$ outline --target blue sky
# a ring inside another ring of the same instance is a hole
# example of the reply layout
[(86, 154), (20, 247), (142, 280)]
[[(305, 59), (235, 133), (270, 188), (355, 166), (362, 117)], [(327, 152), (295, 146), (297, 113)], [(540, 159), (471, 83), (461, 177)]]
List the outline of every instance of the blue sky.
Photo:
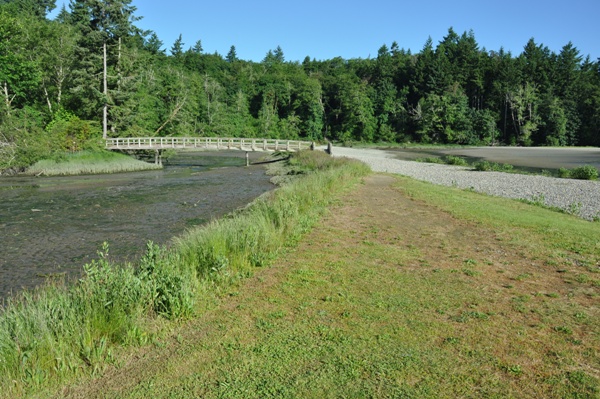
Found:
[[(383, 43), (389, 47), (393, 41), (415, 53), (420, 51), (430, 35), (435, 46), (441, 41), (451, 26), (459, 34), (472, 29), (480, 48), (499, 50), (501, 46), (515, 55), (520, 54), (528, 40), (533, 37), (537, 44), (543, 44), (558, 53), (570, 40), (583, 56), (590, 55), (593, 61), (600, 57), (600, 0), (594, 0), (500, 0), (496, 1), (480, 0), (429, 1), (411, 0), (298, 0), (290, 2), (283, 0), (215, 0), (209, 1), (187, 0), (133, 0), (132, 4), (137, 7), (136, 15), (144, 18), (135, 24), (141, 28), (155, 31), (168, 51), (181, 33), (185, 49), (192, 47), (197, 40), (201, 40), (205, 52), (226, 55), (233, 44), (239, 59), (261, 61), (269, 50), (281, 45), (286, 61), (302, 61), (307, 55), (318, 60), (330, 59), (339, 56), (346, 59), (374, 57)], [(63, 1), (58, 0), (57, 4), (59, 9)]]

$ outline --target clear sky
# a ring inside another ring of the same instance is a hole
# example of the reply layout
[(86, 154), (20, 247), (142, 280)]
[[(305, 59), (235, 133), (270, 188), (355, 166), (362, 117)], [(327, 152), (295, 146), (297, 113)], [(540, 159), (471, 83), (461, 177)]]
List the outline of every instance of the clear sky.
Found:
[[(600, 57), (600, 0), (410, 0), (214, 0), (210, 1), (190, 0), (133, 0), (132, 4), (137, 7), (136, 15), (144, 18), (135, 24), (140, 28), (153, 30), (163, 42), (167, 53), (180, 33), (186, 50), (201, 40), (205, 52), (226, 55), (233, 44), (239, 59), (261, 61), (269, 51), (281, 45), (286, 61), (302, 61), (307, 55), (320, 61), (340, 56), (345, 59), (374, 57), (383, 43), (390, 47), (394, 40), (403, 48), (418, 53), (430, 36), (435, 46), (443, 39), (451, 26), (459, 35), (472, 29), (480, 48), (497, 51), (502, 47), (516, 56), (520, 54), (528, 40), (533, 37), (537, 44), (542, 44), (557, 53), (571, 40), (583, 56), (590, 55), (593, 61)], [(57, 5), (59, 9), (64, 0), (58, 0)]]

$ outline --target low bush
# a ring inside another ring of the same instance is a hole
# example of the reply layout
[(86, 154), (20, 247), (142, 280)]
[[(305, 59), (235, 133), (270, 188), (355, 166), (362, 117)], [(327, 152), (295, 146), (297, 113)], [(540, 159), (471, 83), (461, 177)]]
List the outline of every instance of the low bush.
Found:
[(558, 177), (563, 178), (570, 178), (571, 176), (571, 172), (569, 169), (565, 168), (559, 168), (558, 171)]
[(598, 170), (594, 166), (588, 165), (575, 168), (570, 171), (570, 177), (574, 179), (591, 180), (597, 180), (599, 175)]
[(432, 157), (434, 156), (430, 157), (418, 158), (414, 161), (426, 163), (432, 163), (441, 164), (445, 163), (443, 159), (440, 157)]
[(507, 164), (503, 164), (486, 161), (480, 161), (473, 164), (474, 169), (478, 171), (487, 171), (508, 172), (512, 172), (514, 169), (513, 165)]
[(464, 158), (457, 156), (455, 156), (449, 155), (445, 157), (445, 163), (450, 165), (463, 166), (467, 166), (468, 164), (467, 160)]

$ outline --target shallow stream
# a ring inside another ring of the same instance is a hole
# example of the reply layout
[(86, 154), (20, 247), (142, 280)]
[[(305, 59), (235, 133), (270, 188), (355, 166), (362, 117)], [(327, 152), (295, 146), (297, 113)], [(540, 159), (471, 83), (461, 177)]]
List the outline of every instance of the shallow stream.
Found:
[[(97, 252), (105, 241), (109, 243), (111, 259), (119, 261), (131, 261), (142, 254), (147, 241), (164, 244), (190, 227), (204, 223), (244, 206), (265, 192), (274, 188), (262, 166), (245, 167), (245, 152), (234, 151), (207, 153), (181, 153), (170, 159), (164, 170), (104, 175), (93, 175), (69, 177), (6, 177), (0, 179), (0, 299), (26, 288), (32, 288), (51, 278), (76, 277), (80, 275), (83, 265), (97, 258)], [(262, 157), (261, 153), (250, 153), (252, 158)]]

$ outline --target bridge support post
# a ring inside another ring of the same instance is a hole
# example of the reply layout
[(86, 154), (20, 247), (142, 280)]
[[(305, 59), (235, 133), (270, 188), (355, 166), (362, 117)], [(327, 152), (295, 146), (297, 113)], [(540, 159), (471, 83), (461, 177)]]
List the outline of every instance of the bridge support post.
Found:
[(162, 165), (162, 150), (158, 149), (156, 150), (155, 151), (155, 164), (158, 165)]

